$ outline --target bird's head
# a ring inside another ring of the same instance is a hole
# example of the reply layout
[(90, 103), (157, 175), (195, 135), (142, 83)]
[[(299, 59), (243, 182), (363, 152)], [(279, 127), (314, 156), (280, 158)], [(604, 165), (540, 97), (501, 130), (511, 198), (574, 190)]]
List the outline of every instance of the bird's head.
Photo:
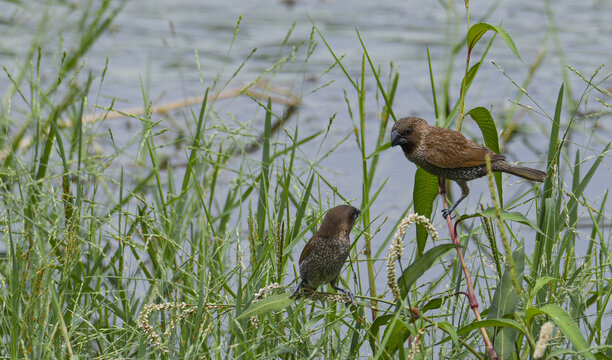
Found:
[(414, 148), (421, 140), (421, 136), (423, 135), (423, 131), (428, 125), (424, 119), (416, 117), (406, 117), (397, 121), (394, 125), (392, 129), (390, 138), (392, 147), (399, 145), (406, 151), (412, 152)]
[(335, 236), (339, 235), (341, 233), (350, 233), (355, 221), (361, 213), (359, 209), (349, 205), (339, 205), (329, 210), (325, 216), (318, 232), (320, 235)]

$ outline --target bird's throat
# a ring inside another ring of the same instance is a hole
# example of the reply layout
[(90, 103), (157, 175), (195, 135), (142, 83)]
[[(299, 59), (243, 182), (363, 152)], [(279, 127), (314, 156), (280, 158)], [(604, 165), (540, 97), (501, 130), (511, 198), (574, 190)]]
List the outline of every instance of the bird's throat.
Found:
[(412, 154), (415, 150), (416, 148), (416, 144), (413, 142), (408, 142), (406, 143), (401, 145), (401, 147), (403, 151), (407, 156)]

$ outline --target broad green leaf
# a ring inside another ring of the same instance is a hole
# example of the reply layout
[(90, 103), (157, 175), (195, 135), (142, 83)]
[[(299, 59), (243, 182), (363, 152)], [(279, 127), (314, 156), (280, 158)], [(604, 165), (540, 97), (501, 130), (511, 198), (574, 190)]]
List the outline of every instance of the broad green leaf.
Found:
[(442, 321), (436, 324), (438, 325), (438, 326), (448, 333), (453, 342), (458, 345), (459, 344), (458, 335), (454, 326), (448, 322), (446, 321)]
[(403, 272), (398, 281), (402, 297), (405, 297), (409, 291), (411, 287), (416, 281), (419, 278), (433, 265), (438, 258), (450, 250), (461, 246), (450, 243), (439, 245), (429, 250), (423, 255), (418, 257), (417, 260), (407, 267)]
[[(530, 227), (538, 233), (543, 234), (537, 225), (528, 219), (522, 214), (518, 212), (509, 212), (501, 209), (501, 219), (504, 220), (517, 222), (521, 223)], [(457, 221), (458, 222), (462, 221), (466, 219), (475, 217), (480, 216), (491, 218), (495, 217), (495, 208), (491, 207), (482, 211), (471, 214), (462, 215)]]
[(475, 120), (479, 127), (483, 135), (486, 147), (492, 150), (499, 155), (500, 152), (499, 147), (498, 136), (496, 126), (494, 121), (488, 109), (484, 107), (477, 107), (468, 111), (467, 114), (471, 116)]
[(488, 319), (479, 321), (475, 321), (459, 329), (456, 333), (460, 336), (467, 334), (476, 329), (479, 329), (485, 327), (507, 327), (512, 328), (519, 331), (524, 332), (525, 330), (520, 323), (514, 320), (510, 319), (501, 318), (499, 319)]
[[(520, 295), (516, 293), (512, 283), (510, 266), (506, 265), (501, 281), (494, 294), (489, 314), (487, 319), (503, 318), (507, 315), (513, 314), (520, 300)], [(515, 350), (515, 345), (518, 333), (515, 329), (507, 328), (503, 327), (494, 338), (494, 347), (501, 359), (508, 359)], [(523, 276), (525, 255), (523, 246), (512, 254), (517, 272), (516, 276), (521, 280)]]
[(508, 33), (504, 29), (499, 26), (495, 26), (485, 23), (478, 23), (473, 25), (468, 31), (467, 37), (467, 41), (468, 51), (471, 52), (471, 51), (482, 36), (488, 31), (493, 31), (501, 36), (518, 59), (521, 60), (520, 56), (514, 43), (512, 39)]
[[(476, 107), (467, 112), (477, 123), (483, 135), (486, 147), (498, 154), (500, 153), (498, 136), (495, 123), (488, 109), (481, 107)], [(503, 203), (502, 178), (501, 173), (497, 172), (494, 175), (498, 191), (498, 195), (501, 206), (503, 207)]]
[[(414, 187), (413, 192), (414, 212), (429, 218), (431, 217), (434, 201), (439, 192), (437, 177), (428, 173), (422, 169), (418, 168), (415, 175)], [(417, 224), (417, 245), (418, 255), (422, 254), (426, 244), (428, 236), (428, 233), (426, 229), (423, 225)]]
[(369, 335), (368, 340), (369, 338), (370, 345), (374, 353), (377, 352), (376, 348), (379, 343), (378, 334), (380, 327), (387, 324), (396, 314), (389, 314), (387, 315), (383, 315), (376, 318), (372, 323), (370, 327)]
[(425, 306), (424, 306), (419, 310), (423, 313), (429, 310), (438, 309), (441, 307), (445, 299), (443, 298), (435, 298), (428, 301)]
[(538, 278), (535, 284), (531, 290), (529, 299), (532, 300), (536, 294), (540, 291), (540, 289), (550, 282), (554, 281), (558, 281), (558, 279), (550, 276), (543, 276)]
[(244, 311), (235, 318), (236, 321), (246, 318), (259, 315), (264, 313), (275, 312), (286, 308), (294, 304), (294, 299), (291, 299), (289, 293), (285, 293), (281, 294), (277, 294), (271, 295), (250, 306)]
[(573, 320), (566, 311), (558, 305), (554, 304), (547, 304), (539, 308), (531, 307), (526, 310), (525, 317), (528, 323), (531, 324), (535, 316), (539, 314), (544, 314), (551, 318), (563, 333), (570, 341), (576, 350), (581, 353), (581, 355), (589, 359), (595, 359), (595, 357), (589, 348), (588, 344), (582, 334), (574, 319)]
[[(485, 327), (507, 327), (515, 329), (525, 334), (525, 330), (520, 323), (514, 320), (510, 319), (500, 318), (502, 319), (488, 319), (479, 321), (475, 321), (461, 328), (456, 332), (458, 336), (462, 336), (468, 334), (473, 331)], [(439, 345), (452, 339), (451, 338), (450, 336), (440, 340)]]
[[(388, 355), (393, 355), (406, 340), (411, 333), (409, 327), (401, 320), (395, 317), (389, 324), (385, 330), (385, 334), (384, 338), (388, 338), (388, 340), (385, 345), (385, 350)], [(389, 336), (387, 337), (387, 333)]]

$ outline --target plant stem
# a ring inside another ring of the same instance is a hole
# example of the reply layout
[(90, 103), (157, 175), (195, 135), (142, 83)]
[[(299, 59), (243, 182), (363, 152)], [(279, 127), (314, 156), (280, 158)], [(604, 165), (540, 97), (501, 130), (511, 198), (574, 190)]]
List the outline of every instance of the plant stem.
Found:
[[(459, 260), (465, 276), (467, 288), (467, 296), (471, 307), (478, 322), (482, 320), (478, 309), (479, 305), (473, 288), (473, 284), (466, 264), (462, 252), (461, 247), (457, 247), (456, 249)], [(480, 328), (481, 333), (486, 346), (488, 357), (494, 359), (498, 359), (497, 353), (496, 353), (485, 329), (486, 328)], [(446, 218), (452, 243), (455, 244), (462, 245), (458, 240), (450, 214)], [(445, 180), (439, 178), (439, 189), (445, 209), (448, 209), (448, 203), (446, 199), (446, 191)]]

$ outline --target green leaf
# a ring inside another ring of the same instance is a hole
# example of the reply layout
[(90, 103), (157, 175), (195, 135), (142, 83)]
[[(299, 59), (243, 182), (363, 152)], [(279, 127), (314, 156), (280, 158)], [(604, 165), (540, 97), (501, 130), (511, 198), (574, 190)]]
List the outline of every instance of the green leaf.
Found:
[[(413, 192), (414, 212), (429, 218), (431, 217), (434, 201), (439, 192), (437, 177), (428, 173), (422, 169), (418, 168), (415, 175), (414, 187)], [(417, 224), (417, 247), (419, 256), (423, 253), (428, 237), (428, 233), (426, 229), (423, 225)]]
[(369, 159), (377, 155), (386, 150), (391, 148), (391, 146), (390, 142), (387, 142), (383, 144), (372, 153), (365, 158), (368, 159)]
[(582, 356), (589, 359), (595, 359), (595, 357), (590, 350), (588, 345), (579, 328), (575, 322), (565, 310), (556, 304), (547, 304), (539, 308), (531, 307), (526, 310), (525, 317), (528, 323), (531, 324), (535, 315), (544, 314), (551, 318), (563, 333), (570, 341), (576, 350), (581, 353)]
[[(296, 213), (295, 219), (291, 233), (289, 239), (292, 243), (300, 237), (296, 236), (300, 233), (301, 224), (305, 216), (306, 210), (310, 197), (311, 192), (315, 177), (314, 173), (311, 175), (303, 195)], [(290, 247), (293, 248), (294, 244)], [(286, 255), (287, 251), (284, 255)], [(288, 249), (290, 251), (292, 250)]]
[(462, 81), (465, 85), (466, 90), (469, 88), (475, 77), (480, 67), (481, 63), (482, 62), (477, 62), (477, 63), (470, 67), (467, 74)]
[[(389, 355), (393, 355), (406, 340), (411, 333), (409, 327), (401, 320), (395, 317), (390, 323), (385, 330), (385, 336), (382, 337), (388, 339), (385, 346), (386, 353)], [(386, 334), (390, 334), (388, 338)]]
[[(512, 284), (511, 273), (511, 269), (508, 264), (504, 270), (500, 284), (494, 294), (489, 314), (487, 319), (503, 318), (507, 315), (513, 314), (516, 310), (520, 297), (516, 292)], [(515, 345), (518, 334), (516, 330), (509, 328), (503, 328), (495, 335), (494, 346), (501, 359), (508, 359), (515, 351)], [(512, 254), (517, 273), (516, 276), (521, 280), (523, 276), (525, 255), (523, 246)]]
[(381, 326), (386, 325), (395, 315), (390, 314), (386, 315), (383, 315), (376, 318), (372, 323), (370, 327), (369, 335), (368, 340), (369, 338), (370, 345), (374, 353), (376, 353), (377, 344), (379, 343), (378, 336), (379, 331)]
[(291, 299), (289, 293), (285, 293), (281, 294), (277, 294), (271, 295), (265, 298), (250, 306), (236, 317), (235, 320), (238, 321), (242, 319), (270, 312), (275, 312), (286, 308), (294, 304), (294, 299)]
[[(543, 258), (542, 254), (549, 241), (548, 239), (552, 239), (556, 236), (556, 232), (548, 221), (548, 219), (552, 219), (551, 215), (553, 210), (552, 201), (554, 172), (557, 167), (556, 165), (559, 157), (561, 145), (558, 141), (560, 126), (560, 120), (563, 107), (562, 108), (564, 93), (564, 85), (562, 84), (559, 90), (556, 105), (554, 117), (551, 126), (547, 165), (547, 175), (542, 190), (541, 206), (539, 211), (538, 220), (539, 229), (548, 229), (548, 234), (540, 233), (536, 234), (535, 246), (532, 258), (534, 263), (531, 267), (531, 276), (536, 278), (540, 275), (540, 264)], [(542, 294), (538, 297), (543, 300), (544, 294)]]
[(535, 284), (531, 290), (530, 291), (530, 296), (529, 298), (531, 301), (540, 290), (541, 289), (550, 282), (555, 281), (559, 281), (558, 279), (550, 276), (543, 276), (538, 278)]
[[(612, 331), (609, 331), (606, 340), (606, 345), (609, 346), (608, 349), (605, 350), (605, 354), (604, 354), (608, 360), (609, 359), (612, 358)], [(604, 351), (603, 349), (602, 351)]]
[(472, 26), (468, 31), (467, 37), (467, 41), (468, 51), (471, 52), (474, 47), (481, 37), (488, 31), (493, 31), (501, 36), (518, 59), (522, 60), (512, 39), (508, 33), (504, 29), (499, 26), (495, 26), (485, 23), (477, 23)]
[(433, 265), (438, 258), (450, 250), (461, 246), (459, 245), (450, 243), (439, 245), (429, 250), (423, 255), (418, 257), (417, 260), (407, 267), (403, 272), (398, 281), (402, 297), (405, 297), (409, 291), (411, 287), (416, 281), (419, 278)]
[[(477, 123), (483, 135), (486, 147), (498, 154), (500, 153), (498, 135), (495, 123), (488, 109), (481, 107), (476, 107), (467, 112)], [(503, 197), (502, 178), (501, 173), (497, 172), (494, 175), (498, 192), (500, 204), (503, 208)]]
[(271, 107), (272, 105), (270, 97), (267, 104), (264, 128), (264, 132), (262, 152), (261, 171), (261, 180), (259, 188), (259, 196), (256, 215), (257, 221), (257, 225), (258, 237), (257, 241), (262, 242), (264, 237), (265, 227), (266, 212), (268, 208), (268, 189), (270, 181), (269, 175), (270, 161), (270, 147), (271, 125), (272, 112)]
[(525, 330), (517, 320), (501, 318), (499, 319), (488, 319), (479, 321), (475, 321), (461, 328), (456, 333), (461, 336), (467, 334), (476, 329), (479, 329), (485, 327), (507, 327), (515, 329), (522, 332)]
[(454, 326), (448, 322), (446, 321), (442, 321), (436, 324), (438, 325), (438, 326), (446, 332), (447, 332), (454, 343), (458, 345), (459, 343), (458, 335)]
[(483, 135), (485, 142), (486, 147), (492, 150), (499, 155), (500, 152), (499, 147), (498, 136), (496, 126), (494, 121), (488, 109), (481, 107), (477, 107), (468, 111), (467, 114), (471, 116), (475, 120), (479, 127)]
[[(456, 332), (458, 336), (462, 336), (468, 334), (473, 331), (485, 327), (507, 327), (515, 329), (525, 334), (525, 330), (520, 323), (514, 320), (510, 319), (501, 318), (499, 319), (488, 319), (479, 321), (475, 321), (461, 328)], [(439, 345), (452, 339), (451, 338), (450, 336), (440, 340)]]
[(581, 198), (582, 195), (588, 184), (591, 180), (602, 161), (607, 155), (609, 149), (612, 144), (612, 143), (608, 143), (598, 156), (587, 173), (577, 186), (574, 186), (572, 196), (569, 197), (568, 206), (567, 204), (568, 209), (566, 214), (571, 214), (575, 212), (578, 205), (577, 199)]
[[(530, 227), (538, 233), (543, 234), (543, 233), (536, 224), (532, 222), (528, 219), (522, 214), (518, 212), (509, 212), (501, 209), (501, 219), (504, 220), (517, 222), (521, 223)], [(482, 211), (471, 214), (462, 215), (457, 221), (458, 222), (462, 221), (466, 219), (475, 217), (480, 216), (491, 218), (495, 217), (495, 208), (491, 207)]]
[(423, 313), (424, 313), (429, 310), (438, 309), (441, 307), (445, 299), (445, 298), (441, 297), (443, 298), (436, 298), (429, 300), (426, 304), (426, 305), (419, 309)]

